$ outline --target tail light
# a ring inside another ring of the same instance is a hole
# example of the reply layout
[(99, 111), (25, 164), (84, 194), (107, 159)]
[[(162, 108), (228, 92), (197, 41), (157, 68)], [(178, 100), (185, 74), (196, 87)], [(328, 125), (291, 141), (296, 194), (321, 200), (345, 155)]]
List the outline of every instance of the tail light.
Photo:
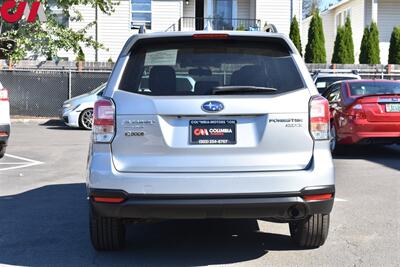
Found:
[(327, 140), (329, 137), (329, 124), (330, 120), (329, 109), (328, 101), (321, 96), (313, 96), (310, 101), (309, 107), (310, 109), (310, 133), (314, 140)]
[(114, 104), (111, 100), (107, 100), (103, 99), (104, 100), (99, 100), (95, 102), (94, 108), (93, 123), (93, 139), (95, 143), (110, 143), (115, 135), (115, 108)]
[(327, 200), (332, 198), (333, 196), (334, 195), (330, 193), (330, 194), (311, 195), (307, 195), (302, 197), (303, 199), (307, 201), (318, 200)]
[(7, 101), (9, 100), (8, 95), (8, 90), (4, 88), (2, 89), (0, 89), (0, 101)]
[(356, 104), (349, 109), (349, 113), (348, 114), (350, 119), (359, 120), (366, 119), (366, 115), (362, 105), (360, 104)]

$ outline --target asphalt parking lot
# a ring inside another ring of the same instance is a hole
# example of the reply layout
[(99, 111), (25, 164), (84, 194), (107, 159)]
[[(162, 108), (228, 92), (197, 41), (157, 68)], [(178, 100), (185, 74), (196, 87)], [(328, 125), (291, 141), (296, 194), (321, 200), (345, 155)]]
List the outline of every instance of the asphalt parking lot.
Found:
[(89, 242), (87, 207), (85, 197), (85, 168), (90, 132), (67, 128), (55, 120), (44, 123), (30, 122), (13, 124), (12, 133), (6, 157), (0, 160), (0, 265), (49, 266), (195, 266), (234, 264), (240, 266), (400, 266), (400, 147), (370, 147), (353, 149), (335, 159), (337, 183), (337, 198), (332, 215), (330, 232), (326, 244), (319, 249), (307, 250), (298, 250), (291, 242), (287, 225), (250, 220), (171, 221), (144, 225), (133, 225), (128, 228), (127, 248), (121, 252), (100, 253), (93, 250)]

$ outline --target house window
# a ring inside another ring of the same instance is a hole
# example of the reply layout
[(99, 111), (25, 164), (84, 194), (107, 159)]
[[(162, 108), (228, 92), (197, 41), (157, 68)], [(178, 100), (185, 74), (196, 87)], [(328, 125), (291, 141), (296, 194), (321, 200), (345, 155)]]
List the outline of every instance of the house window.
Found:
[(50, 10), (50, 12), (54, 17), (57, 23), (67, 28), (69, 25), (69, 19), (67, 15), (65, 13), (62, 8), (58, 6), (56, 1), (54, 0), (48, 0), (47, 3)]
[(347, 10), (342, 11), (336, 15), (336, 28), (344, 26), (347, 18), (348, 17), (352, 18), (351, 17), (351, 8), (345, 9)]
[(131, 26), (134, 27), (145, 25), (147, 29), (151, 29), (151, 20), (152, 16), (151, 11), (151, 0), (131, 0)]
[(218, 30), (233, 30), (233, 23), (232, 19), (233, 15), (233, 0), (215, 0), (214, 3), (214, 12), (213, 29)]
[(231, 0), (215, 0), (214, 3), (214, 15), (215, 17), (226, 18), (232, 18), (232, 11), (233, 1)]

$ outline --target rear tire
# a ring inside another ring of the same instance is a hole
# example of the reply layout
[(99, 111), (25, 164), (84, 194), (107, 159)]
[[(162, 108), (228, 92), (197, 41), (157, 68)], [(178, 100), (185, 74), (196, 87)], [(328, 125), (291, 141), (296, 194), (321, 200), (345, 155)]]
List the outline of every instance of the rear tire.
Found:
[(0, 159), (4, 157), (6, 150), (6, 145), (1, 145), (0, 143)]
[(96, 215), (93, 211), (90, 211), (90, 232), (91, 242), (93, 246), (96, 250), (103, 251), (111, 251), (120, 250), (123, 248), (125, 241), (125, 227), (121, 220), (121, 219), (112, 218), (104, 217)]
[(289, 226), (292, 239), (299, 247), (308, 249), (311, 248), (316, 248), (323, 245), (328, 235), (330, 217), (329, 214), (314, 214), (305, 219), (291, 222), (289, 222)]

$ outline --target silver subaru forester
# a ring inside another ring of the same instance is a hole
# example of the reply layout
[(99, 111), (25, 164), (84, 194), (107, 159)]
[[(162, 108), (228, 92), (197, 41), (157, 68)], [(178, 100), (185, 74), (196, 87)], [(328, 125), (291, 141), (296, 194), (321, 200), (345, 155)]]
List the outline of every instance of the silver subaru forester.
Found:
[[(132, 36), (125, 45), (113, 70), (102, 98), (95, 103), (92, 136), (88, 163), (87, 190), (90, 207), (90, 229), (92, 245), (99, 250), (114, 250), (123, 248), (126, 223), (168, 219), (247, 218), (289, 223), (290, 233), (295, 243), (302, 248), (319, 247), (326, 241), (329, 225), (329, 215), (333, 206), (335, 190), (334, 170), (329, 145), (329, 111), (327, 101), (319, 95), (304, 63), (291, 41), (283, 34), (256, 32), (210, 32), (145, 33)], [(183, 90), (177, 84), (177, 75), (195, 80), (194, 88)]]

